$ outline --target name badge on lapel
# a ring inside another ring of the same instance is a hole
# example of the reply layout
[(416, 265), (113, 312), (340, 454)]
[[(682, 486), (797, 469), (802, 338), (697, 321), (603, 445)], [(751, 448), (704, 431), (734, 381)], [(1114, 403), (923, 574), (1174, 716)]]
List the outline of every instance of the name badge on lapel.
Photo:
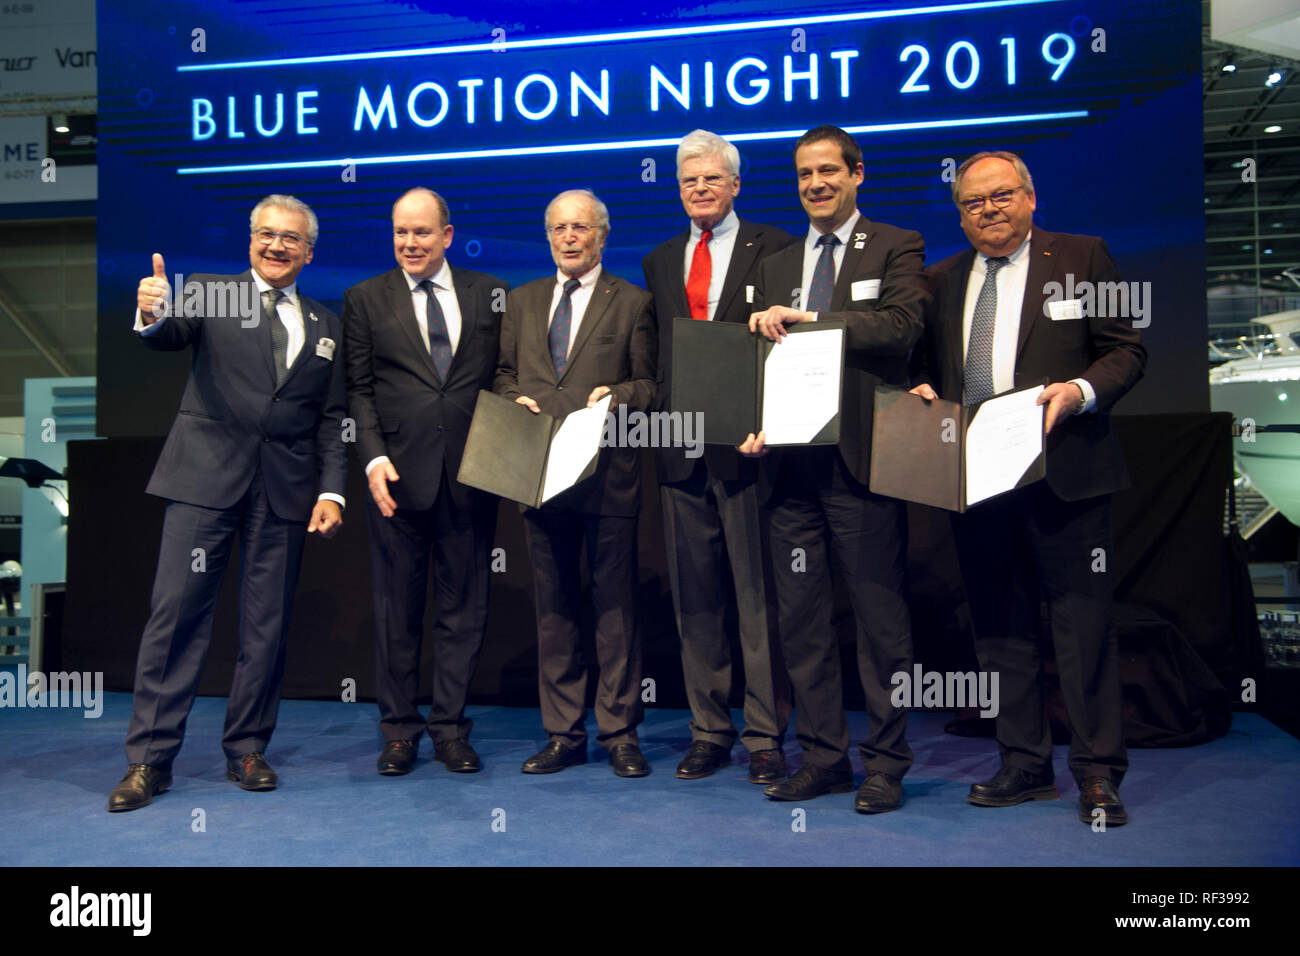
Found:
[(851, 285), (851, 299), (855, 301), (869, 300), (878, 298), (880, 289), (881, 279), (871, 279), (854, 281)]
[(867, 237), (867, 234), (859, 232), (854, 235), (854, 248), (860, 250), (864, 248)]
[(746, 302), (751, 305), (754, 301), (754, 286), (746, 284)]
[(316, 347), (316, 355), (329, 361), (333, 361), (335, 349), (335, 341), (329, 338), (322, 338), (318, 340)]
[(1050, 317), (1053, 321), (1074, 320), (1083, 318), (1081, 299), (1068, 299), (1066, 300), (1054, 300), (1047, 303)]

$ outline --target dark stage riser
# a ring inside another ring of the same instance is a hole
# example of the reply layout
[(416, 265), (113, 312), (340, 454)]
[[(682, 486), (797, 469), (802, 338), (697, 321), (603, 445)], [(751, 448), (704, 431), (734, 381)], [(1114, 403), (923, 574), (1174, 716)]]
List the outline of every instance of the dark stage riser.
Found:
[[(1227, 417), (1200, 413), (1116, 418), (1134, 480), (1134, 489), (1115, 496), (1116, 554), (1111, 558), (1118, 599), (1144, 605), (1175, 624), (1227, 685), (1234, 686), (1221, 538), (1224, 491), (1232, 471)], [(107, 689), (130, 691), (155, 568), (165, 502), (143, 493), (163, 439), (109, 439), (69, 443), (68, 605), (59, 650), (63, 669), (103, 671)], [(352, 461), (344, 528), (329, 542), (309, 535), (293, 618), (283, 693), (288, 698), (339, 699), (346, 679), (354, 680), (359, 701), (374, 695), (374, 657), (367, 533), (362, 507), (367, 488), (358, 463)], [(496, 545), (505, 551), (505, 571), (493, 574), (488, 633), (471, 692), (471, 703), (537, 706), (537, 672), (531, 577), (518, 506), (501, 503)], [(917, 660), (928, 670), (976, 670), (947, 514), (915, 505), (909, 509), (909, 577)], [(646, 449), (640, 529), (640, 620), (644, 643), (644, 676), (654, 680), (657, 706), (685, 707), (681, 665), (666, 575), (659, 500), (650, 453)], [(200, 694), (225, 695), (236, 656), (237, 574), (232, 566), (224, 582)], [(848, 603), (837, 587), (834, 620), (844, 654), (846, 704), (861, 708)], [(425, 641), (422, 685), (429, 686), (431, 648)], [(740, 706), (740, 667), (734, 673), (733, 706)], [(589, 642), (591, 630), (589, 615), (582, 623)]]

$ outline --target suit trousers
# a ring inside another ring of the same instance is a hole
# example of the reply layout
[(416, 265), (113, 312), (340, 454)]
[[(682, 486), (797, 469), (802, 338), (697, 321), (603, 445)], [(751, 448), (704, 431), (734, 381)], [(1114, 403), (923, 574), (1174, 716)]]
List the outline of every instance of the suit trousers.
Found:
[[(464, 716), (465, 703), (484, 638), (488, 603), (491, 552), (497, 512), (497, 499), (477, 495), (469, 512), (458, 508), (451, 495), (445, 469), (432, 507), (421, 510), (398, 508), (391, 518), (384, 518), (371, 496), (367, 495), (366, 512), (370, 533), (371, 577), (376, 635), (376, 696), (380, 714), (380, 729), (385, 741), (408, 740), (417, 743), (425, 729), (436, 743), (470, 736), (472, 722)], [(420, 694), (419, 675), (431, 554), (433, 559), (433, 591), (436, 615), (431, 630), (433, 649), (432, 701), (426, 722), (415, 703)]]
[(778, 603), (780, 640), (794, 693), (796, 729), (806, 763), (841, 773), (851, 773), (849, 754), (850, 735), (843, 702), (840, 651), (832, 624), (832, 570), (847, 590), (856, 623), (857, 662), (866, 700), (868, 732), (860, 747), (865, 770), (903, 778), (914, 758), (905, 738), (907, 711), (890, 703), (892, 674), (911, 671), (913, 658), (909, 611), (904, 595), (906, 560), (906, 509), (901, 501), (873, 494), (849, 475), (836, 446), (784, 450), (769, 505), (772, 560)]
[(237, 531), (240, 536), (239, 651), (228, 700), (222, 745), (228, 759), (266, 750), (275, 727), (288, 631), (306, 532), (306, 522), (282, 519), (270, 508), (260, 470), (241, 500), (229, 509), (214, 509), (173, 501), (167, 505), (149, 618), (140, 645), (126, 745), (127, 762), (169, 769), (182, 744), (187, 718), (195, 698), (211, 637), (215, 605)]
[(587, 666), (583, 656), (579, 624), (581, 595), (580, 553), (586, 541), (595, 624), (595, 650), (599, 672), (595, 701), (599, 742), (608, 749), (624, 743), (637, 744), (636, 728), (644, 717), (640, 689), (642, 662), (637, 610), (637, 518), (540, 509), (525, 511), (525, 528), (533, 571), (538, 640), (539, 694), (543, 726), (550, 740), (566, 747), (585, 746)]
[(730, 748), (737, 738), (729, 704), (732, 676), (732, 654), (725, 627), (729, 571), (733, 582), (745, 686), (741, 742), (749, 752), (780, 748), (790, 712), (789, 685), (777, 640), (774, 608), (768, 602), (766, 551), (756, 484), (721, 480), (712, 476), (702, 456), (686, 481), (660, 485), (669, 579), (680, 640), (686, 691), (692, 713), (691, 738)]
[(996, 728), (1003, 763), (1035, 774), (1052, 770), (1052, 738), (1043, 695), (1043, 668), (1038, 639), (1041, 600), (1046, 597), (1062, 695), (1071, 729), (1069, 767), (1077, 780), (1099, 775), (1118, 785), (1128, 766), (1124, 735), (1117, 638), (1110, 626), (1113, 585), (1113, 552), (1109, 494), (1071, 502), (1059, 499), (1045, 482), (1038, 482), (953, 516), (954, 536), (972, 617), (981, 669), (998, 675), (1000, 700)]

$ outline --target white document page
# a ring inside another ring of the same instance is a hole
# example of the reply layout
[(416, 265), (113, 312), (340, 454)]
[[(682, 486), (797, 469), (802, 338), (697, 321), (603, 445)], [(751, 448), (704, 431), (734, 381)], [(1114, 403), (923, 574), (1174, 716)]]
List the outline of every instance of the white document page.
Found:
[(574, 485), (599, 451), (607, 415), (613, 394), (604, 397), (594, 406), (577, 410), (565, 417), (553, 440), (548, 456), (542, 498), (543, 503)]
[(810, 443), (838, 412), (840, 397), (844, 329), (835, 328), (788, 335), (771, 350), (765, 362), (762, 427), (767, 445), (796, 445)]
[(967, 506), (1013, 489), (1030, 466), (1043, 451), (1043, 426), (1045, 407), (1034, 404), (1044, 387), (1039, 386), (990, 399), (981, 405), (967, 432), (965, 454)]

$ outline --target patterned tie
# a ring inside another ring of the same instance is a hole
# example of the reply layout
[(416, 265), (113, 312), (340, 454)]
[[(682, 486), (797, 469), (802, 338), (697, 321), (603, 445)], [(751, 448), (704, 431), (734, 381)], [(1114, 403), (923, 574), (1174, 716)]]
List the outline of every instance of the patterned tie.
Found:
[(562, 377), (567, 363), (567, 354), (573, 314), (572, 307), (572, 294), (580, 287), (580, 281), (572, 278), (565, 282), (562, 295), (552, 318), (548, 335), (548, 342), (557, 378)]
[(418, 283), (426, 295), (426, 324), (432, 360), (440, 382), (445, 381), (452, 358), (452, 351), (445, 317), (440, 304), (434, 294), (434, 287), (431, 280), (427, 279)]
[(694, 320), (708, 320), (708, 310), (709, 289), (711, 282), (711, 255), (707, 246), (713, 234), (711, 230), (703, 231), (694, 251), (689, 275), (686, 285), (687, 298), (691, 316)]
[(805, 299), (804, 311), (821, 312), (830, 308), (835, 281), (834, 249), (839, 242), (838, 237), (833, 233), (821, 235), (816, 243), (823, 248), (814, 271), (811, 286)]
[(977, 299), (967, 347), (964, 375), (964, 404), (970, 407), (995, 395), (993, 380), (993, 348), (994, 330), (997, 311), (997, 291), (996, 276), (999, 270), (1009, 262), (1007, 257), (986, 259), (986, 275)]
[(276, 289), (270, 289), (262, 293), (262, 298), (264, 319), (269, 323), (271, 338), (273, 361), (276, 371), (276, 381), (277, 387), (282, 384), (288, 372), (287, 362), (288, 332), (284, 324), (278, 316), (278, 302), (285, 297), (283, 291)]

